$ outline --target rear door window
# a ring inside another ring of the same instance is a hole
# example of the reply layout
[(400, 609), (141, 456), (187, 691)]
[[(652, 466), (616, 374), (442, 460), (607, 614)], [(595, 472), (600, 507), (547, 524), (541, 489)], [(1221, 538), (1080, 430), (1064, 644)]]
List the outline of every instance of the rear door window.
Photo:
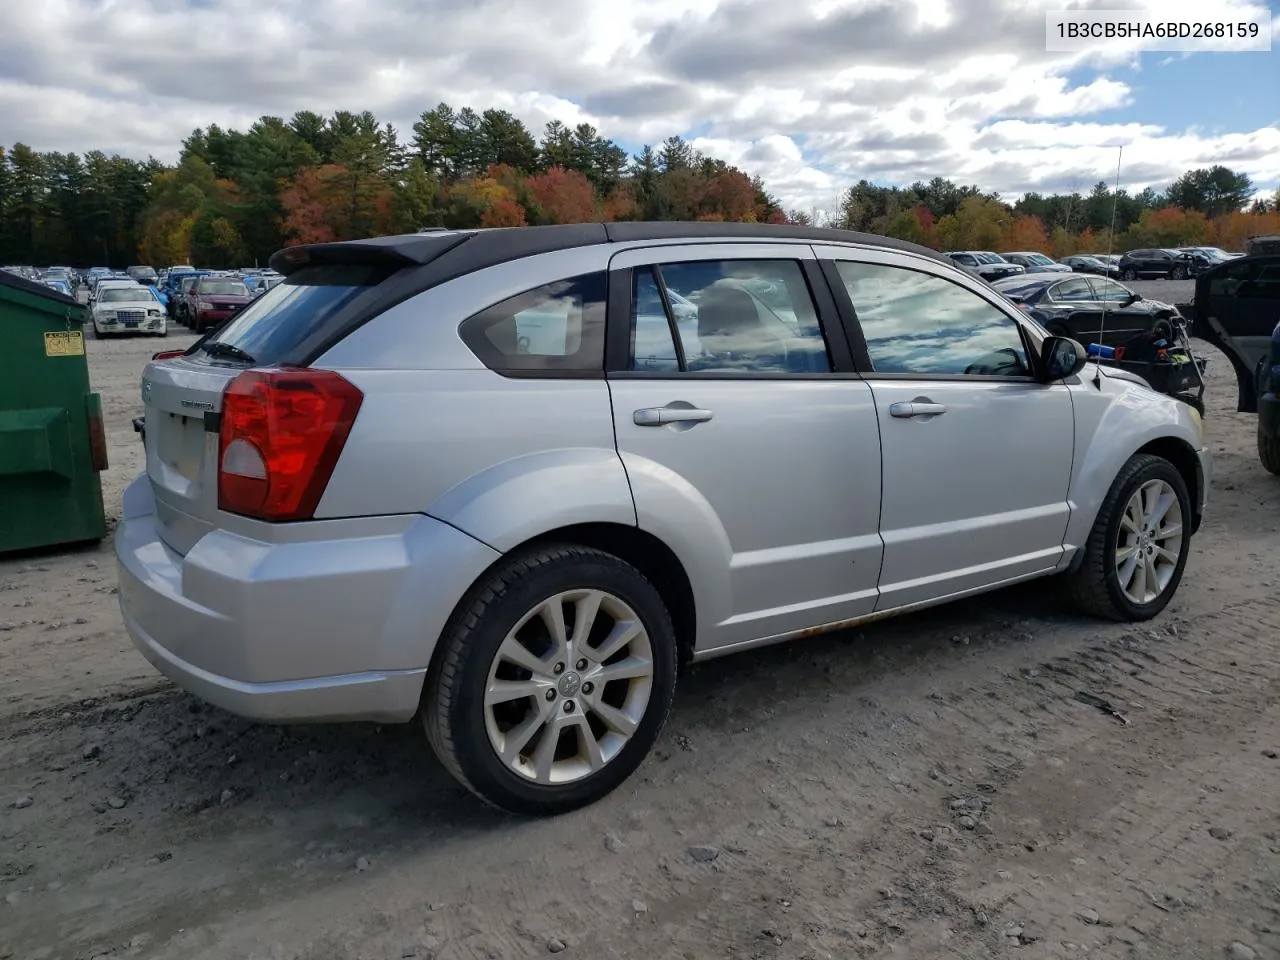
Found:
[(1062, 302), (1092, 301), (1094, 297), (1094, 290), (1085, 278), (1074, 278), (1055, 285), (1051, 292), (1052, 299)]
[[(299, 269), (271, 290), (254, 300), (233, 320), (209, 339), (238, 349), (252, 356), (258, 364), (276, 363), (330, 317), (349, 306), (357, 298), (368, 293), (395, 271), (392, 267), (363, 265), (314, 265)], [(210, 280), (205, 283), (233, 283), (241, 295), (247, 295), (247, 290), (237, 281)]]
[(1209, 295), (1215, 297), (1230, 297), (1237, 296), (1241, 288), (1254, 278), (1257, 267), (1256, 262), (1241, 261), (1229, 265), (1215, 272), (1209, 283)]

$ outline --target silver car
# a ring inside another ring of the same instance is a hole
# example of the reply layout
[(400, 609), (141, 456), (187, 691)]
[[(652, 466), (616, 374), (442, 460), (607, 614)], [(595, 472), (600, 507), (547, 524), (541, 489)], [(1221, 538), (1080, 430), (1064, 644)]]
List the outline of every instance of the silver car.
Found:
[(1078, 342), (1052, 337), (990, 287), (927, 248), (845, 231), (740, 224), (616, 223), (421, 234), (289, 248), (271, 260), (286, 279), (184, 355), (153, 360), (144, 371), (146, 473), (128, 487), (116, 536), (122, 616), (139, 649), (159, 670), (196, 695), (240, 715), (268, 721), (419, 721), (446, 768), (480, 797), (510, 811), (551, 814), (592, 802), (623, 782), (649, 752), (670, 709), (679, 668), (688, 663), (944, 602), (1033, 578), (1059, 574), (1087, 612), (1124, 622), (1155, 617), (1176, 591), (1206, 501), (1211, 463), (1196, 411), (1120, 371), (1089, 366)]

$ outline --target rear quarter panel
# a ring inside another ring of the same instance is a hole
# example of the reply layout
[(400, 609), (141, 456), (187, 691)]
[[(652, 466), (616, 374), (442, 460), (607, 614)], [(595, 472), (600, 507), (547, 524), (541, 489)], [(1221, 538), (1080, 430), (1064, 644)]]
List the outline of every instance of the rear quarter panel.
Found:
[(604, 377), (576, 379), (509, 378), (488, 370), (462, 342), (457, 327), (466, 318), (504, 299), (551, 282), (606, 269), (610, 252), (604, 246), (572, 249), (519, 260), (456, 279), (411, 298), (362, 326), (326, 353), (315, 365), (339, 371), (366, 394), (359, 415), (317, 511), (318, 518), (423, 512), (449, 523), (502, 552), (549, 530), (581, 522), (636, 523), (630, 485), (616, 450), (609, 390)]

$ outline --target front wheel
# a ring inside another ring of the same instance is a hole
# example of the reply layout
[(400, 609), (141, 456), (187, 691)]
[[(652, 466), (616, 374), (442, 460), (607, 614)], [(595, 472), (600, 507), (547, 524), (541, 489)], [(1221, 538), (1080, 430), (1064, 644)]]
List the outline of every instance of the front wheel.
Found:
[(1165, 608), (1176, 591), (1186, 565), (1192, 520), (1192, 504), (1183, 478), (1169, 461), (1153, 455), (1139, 454), (1130, 458), (1119, 472), (1101, 506), (1087, 542), (1082, 566), (1070, 576), (1069, 584), (1073, 599), (1085, 612), (1108, 619), (1133, 622), (1151, 619)]
[(1265, 432), (1260, 422), (1258, 427), (1257, 440), (1258, 457), (1264, 468), (1271, 474), (1280, 476), (1280, 437)]
[(676, 681), (677, 651), (672, 620), (656, 588), (634, 567), (609, 553), (574, 545), (547, 546), (509, 559), (478, 586), (447, 628), (424, 688), (421, 716), (431, 747), (452, 775), (482, 799), (499, 808), (526, 816), (564, 813), (596, 801), (616, 788), (637, 768), (654, 744), (670, 709)]
[(1131, 268), (1122, 271), (1121, 276), (1122, 279), (1128, 281), (1134, 281), (1138, 279), (1137, 271)]

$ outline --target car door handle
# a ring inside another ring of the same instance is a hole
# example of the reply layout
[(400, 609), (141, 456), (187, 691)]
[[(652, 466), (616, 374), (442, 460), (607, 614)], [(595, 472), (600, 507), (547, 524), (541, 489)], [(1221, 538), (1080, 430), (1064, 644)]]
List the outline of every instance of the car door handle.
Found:
[(909, 402), (896, 402), (890, 405), (889, 412), (892, 417), (903, 419), (921, 417), (931, 417), (943, 414), (947, 409), (945, 405), (939, 404), (924, 400), (914, 400)]
[(682, 406), (665, 406), (667, 407), (646, 408), (635, 410), (633, 416), (633, 422), (639, 426), (661, 426), (676, 423), (694, 423), (710, 421), (713, 417), (712, 411), (708, 410)]

